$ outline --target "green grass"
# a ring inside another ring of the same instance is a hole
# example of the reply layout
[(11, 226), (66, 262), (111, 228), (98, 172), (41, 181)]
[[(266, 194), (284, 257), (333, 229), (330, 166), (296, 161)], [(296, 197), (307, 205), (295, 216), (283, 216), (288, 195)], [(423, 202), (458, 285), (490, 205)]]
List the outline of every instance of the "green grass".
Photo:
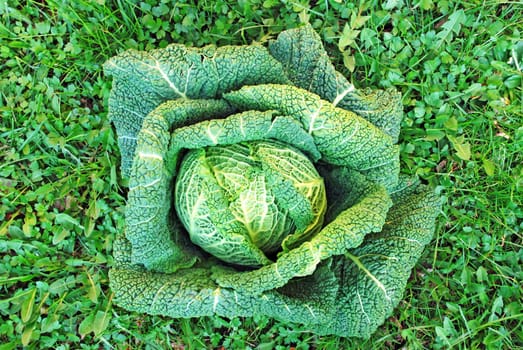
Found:
[[(0, 348), (69, 349), (257, 348), (262, 349), (360, 349), (430, 349), (523, 349), (523, 111), (522, 103), (523, 87), (523, 3), (503, 1), (363, 1), (347, 4), (342, 0), (246, 1), (20, 1), (2, 0), (0, 8)], [(119, 175), (119, 154), (113, 129), (107, 120), (106, 100), (112, 83), (102, 75), (101, 66), (106, 59), (127, 48), (150, 49), (176, 42), (194, 46), (263, 42), (307, 20), (321, 35), (338, 67), (357, 85), (381, 88), (393, 86), (402, 91), (405, 116), (401, 138), (403, 169), (433, 185), (444, 201), (436, 235), (412, 274), (404, 298), (391, 318), (368, 340), (315, 336), (302, 327), (261, 318), (209, 318), (178, 320), (130, 313), (113, 305), (107, 275), (114, 233), (122, 230), (125, 195)]]

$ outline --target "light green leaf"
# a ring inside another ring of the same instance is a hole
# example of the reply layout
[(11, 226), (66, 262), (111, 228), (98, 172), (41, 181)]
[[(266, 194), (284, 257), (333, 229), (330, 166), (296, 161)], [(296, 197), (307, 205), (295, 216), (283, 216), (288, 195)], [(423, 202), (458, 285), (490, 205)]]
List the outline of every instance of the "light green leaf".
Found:
[(471, 155), (470, 144), (468, 143), (458, 143), (453, 145), (456, 151), (457, 156), (463, 160), (470, 160)]
[(453, 131), (457, 131), (458, 127), (458, 120), (453, 116), (452, 116), (444, 122), (444, 125), (446, 129)]
[(447, 21), (442, 25), (442, 29), (436, 34), (439, 40), (436, 47), (440, 47), (446, 42), (450, 42), (454, 37), (454, 35), (458, 35), (461, 31), (462, 26), (466, 20), (466, 16), (464, 10), (460, 9), (450, 15)]
[(93, 332), (94, 322), (94, 314), (89, 314), (80, 324), (78, 330), (79, 334), (83, 337), (92, 332)]
[(49, 333), (61, 327), (59, 320), (59, 315), (57, 314), (52, 314), (42, 320), (40, 329), (42, 334), (43, 333)]
[(22, 227), (23, 232), (26, 237), (31, 237), (33, 227), (36, 225), (36, 217), (33, 212), (27, 212), (24, 219), (24, 223)]
[(58, 225), (71, 225), (76, 226), (82, 229), (84, 228), (80, 223), (78, 219), (71, 217), (69, 214), (65, 213), (57, 213), (55, 217), (55, 224)]
[(487, 282), (488, 280), (488, 273), (486, 269), (482, 266), (480, 266), (476, 271), (476, 278), (479, 283)]
[(446, 134), (443, 130), (439, 129), (427, 129), (426, 131), (426, 135), (425, 139), (429, 141), (439, 140), (443, 139), (446, 135)]
[(31, 319), (35, 302), (36, 294), (37, 290), (36, 288), (32, 288), (28, 293), (21, 305), (21, 311), (20, 309), (21, 318), (23, 323), (27, 323)]
[(485, 172), (488, 176), (494, 176), (496, 172), (496, 165), (492, 160), (485, 158), (482, 161)]
[(362, 15), (355, 12), (354, 12), (351, 17), (350, 26), (354, 29), (358, 29), (364, 26), (364, 24), (372, 17), (370, 16), (362, 16)]
[(503, 297), (499, 296), (493, 300), (491, 309), (491, 313), (489, 317), (489, 322), (492, 322), (500, 318), (500, 317), (503, 313), (503, 308), (504, 304)]
[(349, 69), (350, 72), (354, 72), (355, 68), (355, 56), (348, 53), (350, 52), (346, 51), (344, 52), (343, 53), (343, 60), (345, 67)]
[(451, 141), (453, 147), (456, 152), (456, 154), (460, 159), (465, 160), (470, 160), (471, 154), (471, 148), (470, 143), (466, 142), (465, 143), (465, 138), (463, 136), (455, 137), (447, 134), (447, 138)]
[(403, 6), (403, 0), (387, 0), (383, 6), (384, 9), (389, 11), (394, 9), (395, 8)]
[(94, 303), (97, 303), (99, 294), (99, 289), (98, 285), (94, 283), (92, 276), (88, 273), (90, 272), (86, 272), (88, 279), (89, 282), (87, 295), (90, 300)]
[(25, 325), (21, 337), (21, 342), (24, 347), (29, 345), (33, 337), (35, 328), (36, 327), (36, 323), (33, 323), (29, 325)]
[(345, 51), (345, 50), (348, 46), (352, 46), (357, 38), (361, 31), (352, 28), (347, 24), (345, 24), (345, 26), (341, 35), (339, 39), (338, 46), (341, 52)]
[(420, 0), (419, 3), (418, 3), (421, 8), (426, 11), (431, 10), (434, 6), (433, 1), (431, 0)]
[(106, 311), (98, 310), (95, 315), (92, 324), (92, 329), (96, 337), (98, 337), (104, 332), (108, 325), (111, 318), (111, 314), (110, 314), (107, 309)]
[(53, 237), (52, 243), (55, 245), (59, 244), (61, 242), (69, 236), (70, 232), (70, 231), (64, 228), (63, 228), (58, 232), (60, 233), (55, 233)]

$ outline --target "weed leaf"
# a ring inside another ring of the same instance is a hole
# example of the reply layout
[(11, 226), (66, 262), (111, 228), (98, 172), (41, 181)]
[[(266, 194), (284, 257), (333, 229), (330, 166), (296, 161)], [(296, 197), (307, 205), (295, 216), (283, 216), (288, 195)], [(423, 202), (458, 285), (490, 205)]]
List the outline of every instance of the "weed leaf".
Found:
[(446, 42), (452, 41), (455, 35), (459, 35), (462, 26), (466, 20), (466, 16), (463, 10), (458, 10), (450, 15), (447, 21), (442, 25), (442, 30), (436, 35), (439, 39), (437, 46), (438, 48)]
[(23, 323), (27, 323), (31, 318), (33, 311), (35, 300), (36, 292), (36, 288), (33, 288), (32, 290), (21, 305), (21, 318)]

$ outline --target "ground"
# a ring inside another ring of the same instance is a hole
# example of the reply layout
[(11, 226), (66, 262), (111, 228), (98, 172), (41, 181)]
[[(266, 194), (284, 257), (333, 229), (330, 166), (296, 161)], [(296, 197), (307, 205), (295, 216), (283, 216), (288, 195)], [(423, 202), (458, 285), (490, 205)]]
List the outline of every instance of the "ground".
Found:
[[(340, 0), (250, 1), (62, 1), (4, 0), (0, 2), (0, 345), (0, 349), (28, 348), (79, 349), (162, 349), (167, 348), (350, 349), (433, 348), (484, 349), (523, 348), (523, 270), (523, 128), (522, 124), (523, 4), (509, 1), (370, 1), (348, 2)], [(370, 340), (315, 336), (302, 327), (261, 318), (175, 320), (130, 313), (113, 305), (107, 274), (115, 232), (122, 231), (125, 190), (119, 175), (119, 155), (114, 131), (106, 116), (111, 80), (103, 76), (102, 64), (110, 57), (127, 48), (152, 49), (174, 42), (195, 46), (266, 42), (283, 30), (308, 22), (318, 31), (337, 67), (358, 87), (395, 88), (402, 92), (405, 115), (400, 141), (403, 172), (418, 176), (440, 193), (443, 204), (434, 239), (415, 268), (402, 301), (394, 313)]]

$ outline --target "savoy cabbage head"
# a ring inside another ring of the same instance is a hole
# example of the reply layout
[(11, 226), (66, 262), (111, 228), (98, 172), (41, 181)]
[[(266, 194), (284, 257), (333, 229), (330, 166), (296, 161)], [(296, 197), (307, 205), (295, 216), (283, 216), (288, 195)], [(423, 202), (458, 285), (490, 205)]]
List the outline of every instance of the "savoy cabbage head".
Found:
[(412, 268), (431, 239), (439, 206), (435, 194), (417, 181), (399, 176), (399, 152), (397, 143), (402, 113), (401, 97), (395, 90), (358, 90), (333, 68), (317, 34), (308, 26), (283, 32), (267, 48), (261, 45), (190, 48), (175, 44), (162, 49), (145, 52), (129, 50), (109, 60), (104, 66), (106, 74), (114, 78), (109, 103), (109, 115), (116, 127), (122, 156), (122, 174), (129, 179), (125, 232), (114, 241), (114, 265), (110, 272), (110, 284), (118, 304), (129, 310), (176, 317), (196, 317), (216, 314), (227, 317), (262, 314), (282, 320), (304, 324), (318, 334), (369, 337), (399, 302)]

